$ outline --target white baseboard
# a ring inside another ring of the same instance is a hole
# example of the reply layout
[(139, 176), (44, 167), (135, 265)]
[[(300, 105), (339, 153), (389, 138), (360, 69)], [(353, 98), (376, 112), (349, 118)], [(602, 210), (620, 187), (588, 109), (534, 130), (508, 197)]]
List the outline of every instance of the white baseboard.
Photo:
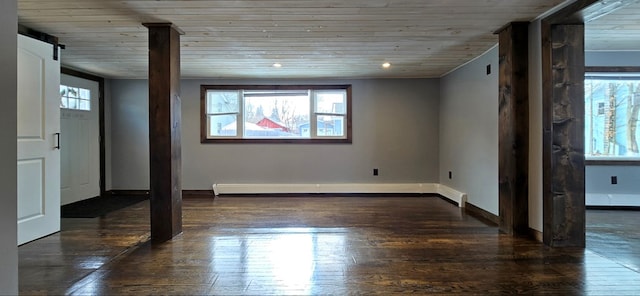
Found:
[(617, 194), (595, 193), (585, 193), (585, 202), (587, 206), (640, 206), (640, 195), (636, 194)]
[(464, 207), (467, 199), (466, 194), (441, 184), (433, 183), (387, 183), (383, 184), (363, 183), (334, 183), (332, 184), (213, 184), (212, 187), (215, 195), (224, 194), (322, 194), (326, 193), (333, 194), (375, 193), (422, 194), (439, 194), (458, 204), (459, 207)]
[(439, 184), (437, 184), (437, 193), (457, 203), (459, 207), (465, 207), (465, 205), (467, 201), (467, 194), (456, 190), (445, 185)]

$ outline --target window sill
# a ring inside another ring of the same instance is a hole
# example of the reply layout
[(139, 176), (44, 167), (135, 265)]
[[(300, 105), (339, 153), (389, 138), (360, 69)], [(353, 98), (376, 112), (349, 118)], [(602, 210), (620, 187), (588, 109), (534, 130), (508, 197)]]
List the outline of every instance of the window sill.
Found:
[(633, 159), (635, 160), (627, 159), (621, 159), (617, 160), (611, 159), (585, 159), (585, 167), (586, 165), (593, 166), (640, 166), (640, 159)]
[(326, 139), (201, 139), (201, 144), (351, 144), (353, 140), (349, 139), (332, 139), (328, 138)]

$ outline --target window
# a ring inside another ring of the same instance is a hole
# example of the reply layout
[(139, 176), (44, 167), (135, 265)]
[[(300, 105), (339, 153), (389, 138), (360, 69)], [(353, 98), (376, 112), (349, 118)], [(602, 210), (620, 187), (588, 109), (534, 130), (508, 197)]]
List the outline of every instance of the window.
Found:
[(89, 111), (91, 110), (90, 103), (91, 97), (91, 93), (89, 89), (80, 88), (67, 86), (65, 85), (60, 85), (60, 95), (61, 97), (60, 108), (75, 110)]
[(640, 104), (640, 75), (618, 74), (614, 75), (610, 73), (599, 75), (586, 75), (585, 82), (585, 159), (590, 160), (640, 160), (638, 145), (640, 138), (639, 118)]
[(202, 85), (201, 90), (201, 141), (217, 143), (249, 142), (260, 143), (351, 143), (351, 103), (351, 85), (308, 85), (304, 86), (258, 85)]

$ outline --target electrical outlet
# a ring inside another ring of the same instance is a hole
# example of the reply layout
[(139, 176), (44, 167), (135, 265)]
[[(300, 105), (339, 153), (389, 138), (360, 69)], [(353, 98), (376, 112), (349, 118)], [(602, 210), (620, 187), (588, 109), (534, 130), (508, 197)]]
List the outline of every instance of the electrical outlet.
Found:
[(616, 185), (614, 184), (618, 184), (617, 176), (611, 176), (611, 184)]
[(375, 168), (373, 170), (373, 174), (374, 176), (378, 176), (379, 171), (377, 170), (379, 169)]

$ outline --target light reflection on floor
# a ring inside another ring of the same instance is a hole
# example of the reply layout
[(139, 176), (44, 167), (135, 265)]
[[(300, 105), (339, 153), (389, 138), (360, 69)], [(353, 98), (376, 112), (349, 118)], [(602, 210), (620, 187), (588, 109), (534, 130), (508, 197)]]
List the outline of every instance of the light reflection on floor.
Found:
[[(213, 270), (220, 275), (218, 281), (242, 283), (245, 288), (254, 290), (263, 287), (275, 292), (303, 294), (313, 294), (318, 273), (343, 273), (342, 267), (350, 261), (353, 256), (346, 254), (344, 229), (292, 228), (279, 228), (277, 233), (268, 230), (264, 233), (257, 232), (249, 235), (245, 234), (238, 236), (232, 235), (218, 236), (211, 239), (210, 259), (214, 266)], [(246, 278), (246, 274), (250, 274), (251, 278)], [(328, 262), (327, 258), (333, 259)]]
[(584, 271), (584, 282), (586, 285), (584, 290), (590, 295), (638, 295), (636, 284), (640, 281), (640, 273), (628, 268), (589, 250), (585, 250)]

